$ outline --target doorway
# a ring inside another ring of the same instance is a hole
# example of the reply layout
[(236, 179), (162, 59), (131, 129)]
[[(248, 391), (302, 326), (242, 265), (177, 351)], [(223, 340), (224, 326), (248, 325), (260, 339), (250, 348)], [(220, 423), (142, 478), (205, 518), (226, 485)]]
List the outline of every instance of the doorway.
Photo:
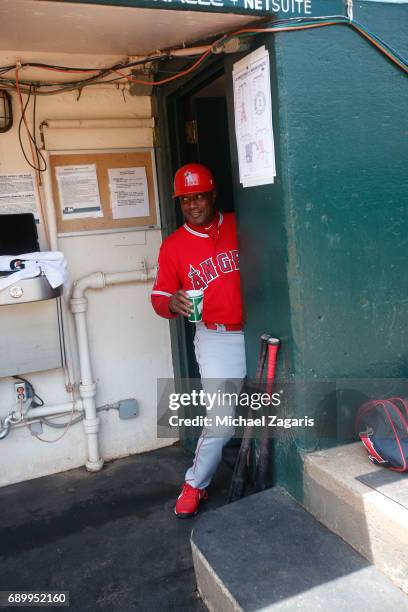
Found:
[(222, 212), (229, 212), (234, 211), (232, 185), (232, 173), (231, 168), (225, 81), (225, 75), (223, 73), (190, 95), (185, 96), (183, 100), (186, 148), (187, 161), (195, 161), (210, 167), (214, 175), (217, 187), (217, 205)]
[[(160, 150), (158, 164), (165, 191), (161, 193), (165, 234), (170, 234), (184, 223), (179, 204), (171, 201), (171, 188), (173, 175), (179, 167), (190, 162), (202, 163), (210, 168), (214, 175), (217, 188), (217, 206), (221, 212), (234, 212), (232, 171), (227, 108), (227, 89), (224, 71), (224, 62), (218, 59), (193, 78), (174, 89), (170, 87), (162, 92), (158, 101)], [(194, 326), (180, 317), (171, 322), (171, 339), (175, 379), (180, 381), (180, 391), (188, 391), (197, 386), (200, 378), (193, 345)], [(187, 430), (180, 432), (183, 446), (192, 451), (196, 447)]]
[[(224, 71), (220, 74), (213, 76), (210, 81), (182, 97), (180, 103), (182, 110), (180, 128), (182, 132), (180, 140), (181, 146), (182, 160), (181, 164), (192, 162), (202, 163), (210, 168), (214, 175), (217, 191), (217, 206), (221, 212), (230, 212), (234, 211), (233, 200), (232, 177), (228, 128), (228, 122)], [(193, 326), (185, 321), (186, 330), (187, 350), (189, 354), (189, 377), (199, 377), (198, 369), (193, 352)]]

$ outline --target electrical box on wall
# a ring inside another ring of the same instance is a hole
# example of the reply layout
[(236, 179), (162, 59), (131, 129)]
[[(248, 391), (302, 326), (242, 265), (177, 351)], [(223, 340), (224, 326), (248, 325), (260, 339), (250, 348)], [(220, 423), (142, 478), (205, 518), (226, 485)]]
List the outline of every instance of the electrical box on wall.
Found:
[[(134, 80), (129, 83), (129, 92), (131, 96), (151, 96), (152, 94), (154, 79), (155, 75), (158, 71), (158, 66), (157, 62), (149, 62), (132, 70), (131, 73)], [(144, 84), (134, 82), (138, 80), (143, 81)], [(149, 83), (153, 83), (150, 86)]]
[(11, 305), (0, 305), (0, 378), (30, 372), (35, 372), (62, 367), (62, 353), (60, 339), (60, 332), (58, 312), (58, 304), (56, 299), (52, 299)]

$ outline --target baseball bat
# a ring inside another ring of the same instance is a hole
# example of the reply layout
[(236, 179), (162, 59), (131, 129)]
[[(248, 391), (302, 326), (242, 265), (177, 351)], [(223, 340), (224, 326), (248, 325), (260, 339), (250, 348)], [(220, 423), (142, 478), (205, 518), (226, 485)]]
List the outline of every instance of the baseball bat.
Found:
[[(239, 452), (235, 464), (229, 491), (226, 502), (230, 503), (243, 497), (245, 490), (246, 479), (247, 459), (251, 444), (253, 426), (247, 425), (245, 428)], [(259, 382), (262, 380), (263, 372), (267, 355), (269, 335), (264, 333), (260, 338), (260, 346), (256, 374), (256, 381)]]
[[(267, 487), (267, 482), (269, 459), (269, 451), (270, 445), (268, 433), (268, 424), (266, 423), (263, 428), (260, 443), (260, 451), (256, 469), (255, 478), (254, 492), (259, 492), (263, 490)], [(269, 396), (272, 396), (273, 387), (275, 375), (277, 357), (280, 341), (276, 338), (269, 338), (268, 343), (268, 362), (266, 376), (266, 389)]]

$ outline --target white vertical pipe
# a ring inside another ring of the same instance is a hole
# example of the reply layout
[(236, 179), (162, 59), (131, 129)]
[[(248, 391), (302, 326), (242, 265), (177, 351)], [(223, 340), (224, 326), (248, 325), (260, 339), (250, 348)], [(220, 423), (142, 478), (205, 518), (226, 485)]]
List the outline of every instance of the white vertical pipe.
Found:
[[(74, 313), (78, 343), (78, 348), (80, 360), (81, 383), (86, 385), (93, 384), (93, 379), (91, 362), (90, 358), (88, 334), (86, 320), (86, 310), (83, 311), (75, 312)], [(87, 310), (87, 298), (81, 298), (86, 303), (85, 307)], [(76, 303), (76, 307), (78, 307), (78, 303)]]
[(103, 465), (103, 460), (100, 455), (98, 435), (99, 427), (99, 420), (96, 413), (96, 385), (93, 380), (86, 320), (87, 302), (87, 297), (71, 298), (71, 310), (74, 315), (77, 337), (80, 366), (81, 379), (79, 390), (85, 412), (84, 427), (87, 436), (88, 448), (88, 458), (85, 465), (88, 471), (99, 471)]

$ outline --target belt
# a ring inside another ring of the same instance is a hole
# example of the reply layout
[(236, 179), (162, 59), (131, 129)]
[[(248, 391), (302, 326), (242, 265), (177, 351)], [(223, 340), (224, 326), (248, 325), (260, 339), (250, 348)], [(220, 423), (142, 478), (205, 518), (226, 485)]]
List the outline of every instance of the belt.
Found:
[(205, 327), (210, 330), (223, 331), (242, 331), (242, 324), (226, 324), (212, 323), (204, 322)]

